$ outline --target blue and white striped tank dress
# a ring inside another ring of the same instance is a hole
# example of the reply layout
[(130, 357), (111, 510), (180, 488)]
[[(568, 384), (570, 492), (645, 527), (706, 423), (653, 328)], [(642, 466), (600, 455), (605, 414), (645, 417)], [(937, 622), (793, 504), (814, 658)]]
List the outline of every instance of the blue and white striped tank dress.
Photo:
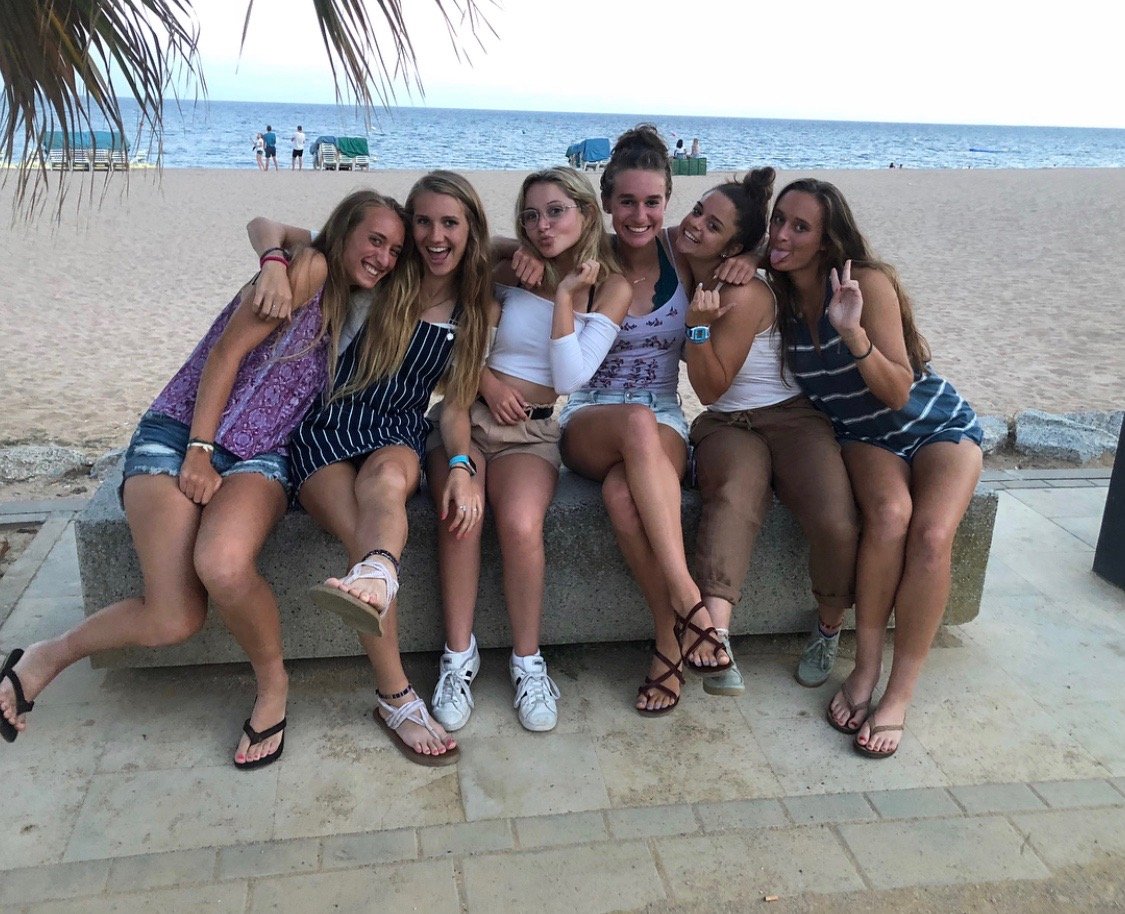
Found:
[(900, 410), (892, 409), (872, 394), (863, 379), (855, 359), (829, 320), (826, 308), (818, 324), (818, 335), (821, 342), (819, 352), (804, 321), (795, 321), (796, 344), (791, 353), (791, 368), (800, 386), (814, 404), (828, 415), (841, 442), (854, 441), (875, 445), (891, 451), (909, 462), (920, 447), (939, 441), (959, 442), (964, 436), (980, 444), (983, 436), (974, 411), (949, 382), (930, 370), (929, 366), (914, 378), (907, 404)]
[[(453, 353), (456, 324), (462, 308), (458, 304), (448, 325), (418, 321), (401, 365), (395, 373), (347, 397), (324, 404), (325, 395), (294, 431), (289, 444), (294, 491), (316, 471), (327, 465), (363, 456), (388, 445), (403, 445), (413, 448), (421, 461), (424, 457), (424, 444), (434, 425), (425, 415), (432, 392), (445, 373)], [(334, 388), (339, 389), (354, 376), (366, 329), (344, 351), (337, 366)]]

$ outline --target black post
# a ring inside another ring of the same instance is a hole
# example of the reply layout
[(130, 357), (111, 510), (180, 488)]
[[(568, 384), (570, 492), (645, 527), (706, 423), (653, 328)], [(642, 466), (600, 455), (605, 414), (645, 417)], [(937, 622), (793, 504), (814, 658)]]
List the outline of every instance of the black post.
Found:
[(1123, 425), (1113, 466), (1107, 499), (1093, 564), (1093, 571), (1104, 579), (1125, 590), (1125, 423)]

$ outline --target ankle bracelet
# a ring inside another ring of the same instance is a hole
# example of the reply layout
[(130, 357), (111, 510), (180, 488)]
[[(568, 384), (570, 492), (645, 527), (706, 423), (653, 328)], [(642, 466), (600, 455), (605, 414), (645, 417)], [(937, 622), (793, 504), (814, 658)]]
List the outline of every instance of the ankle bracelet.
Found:
[(369, 551), (360, 561), (365, 561), (376, 556), (385, 557), (392, 564), (396, 577), (399, 575), (400, 563), (398, 559), (388, 551), (380, 548)]
[(393, 701), (404, 697), (413, 691), (411, 684), (408, 682), (405, 688), (400, 691), (390, 695), (385, 695), (376, 687), (376, 692), (377, 696), (385, 701)]

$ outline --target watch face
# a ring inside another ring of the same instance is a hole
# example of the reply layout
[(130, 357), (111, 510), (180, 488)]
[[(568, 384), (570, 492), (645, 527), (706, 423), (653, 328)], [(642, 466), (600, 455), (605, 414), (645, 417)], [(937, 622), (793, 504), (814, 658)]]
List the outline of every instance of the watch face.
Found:
[(688, 329), (688, 338), (693, 342), (701, 343), (708, 340), (710, 336), (710, 330), (708, 326), (696, 326)]

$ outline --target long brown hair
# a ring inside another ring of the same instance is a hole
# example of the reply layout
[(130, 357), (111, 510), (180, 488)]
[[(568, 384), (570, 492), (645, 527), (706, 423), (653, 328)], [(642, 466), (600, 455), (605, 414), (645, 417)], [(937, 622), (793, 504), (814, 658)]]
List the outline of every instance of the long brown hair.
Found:
[(439, 170), (425, 175), (414, 184), (406, 200), (407, 242), (398, 269), (385, 281), (383, 292), (377, 291), (370, 312), (355, 377), (336, 396), (346, 396), (389, 376), (399, 369), (413, 335), (418, 316), (423, 269), (421, 258), (413, 243), (412, 222), (415, 202), (422, 193), (430, 192), (454, 198), (461, 204), (468, 224), (468, 238), (465, 252), (457, 270), (457, 301), (461, 304), (452, 359), (440, 386), (456, 403), (468, 405), (476, 395), (488, 333), (487, 312), (492, 295), (490, 238), (484, 207), (477, 193), (465, 178), (454, 172)]
[[(526, 207), (526, 196), (531, 187), (540, 183), (552, 183), (578, 205), (583, 222), (583, 227), (579, 238), (571, 250), (575, 251), (575, 263), (579, 264), (587, 260), (596, 259), (601, 265), (598, 278), (599, 283), (611, 273), (620, 273), (621, 269), (610, 243), (593, 188), (585, 175), (568, 166), (558, 166), (529, 174), (522, 183), (516, 200), (515, 215), (517, 237), (522, 244), (531, 250), (537, 250), (522, 222), (521, 214)], [(555, 287), (560, 278), (552, 260), (544, 259), (544, 278), (547, 286)]]
[[(408, 242), (409, 238), (406, 222), (406, 211), (395, 199), (372, 190), (361, 190), (348, 195), (334, 209), (310, 246), (325, 258), (327, 273), (321, 298), (322, 321), (320, 330), (313, 345), (327, 335), (330, 342), (327, 352), (328, 383), (330, 388), (334, 381), (342, 330), (347, 319), (351, 292), (351, 278), (345, 270), (343, 254), (349, 238), (366, 217), (370, 210), (381, 207), (390, 210), (402, 220)], [(391, 281), (389, 276), (382, 281)]]
[[(856, 223), (853, 212), (838, 188), (829, 182), (808, 178), (791, 182), (781, 190), (774, 205), (774, 210), (787, 193), (794, 191), (808, 193), (818, 201), (822, 215), (822, 251), (820, 257), (820, 269), (827, 285), (827, 276), (831, 269), (842, 271), (845, 261), (852, 260), (852, 268), (868, 268), (880, 271), (889, 279), (898, 299), (906, 349), (913, 372), (918, 375), (932, 356), (928, 344), (917, 328), (910, 299), (903, 288), (893, 267), (875, 257)], [(788, 273), (774, 270), (767, 264), (769, 278), (778, 300), (778, 324), (786, 360), (790, 360), (795, 345), (798, 323), (802, 319), (794, 285)]]

